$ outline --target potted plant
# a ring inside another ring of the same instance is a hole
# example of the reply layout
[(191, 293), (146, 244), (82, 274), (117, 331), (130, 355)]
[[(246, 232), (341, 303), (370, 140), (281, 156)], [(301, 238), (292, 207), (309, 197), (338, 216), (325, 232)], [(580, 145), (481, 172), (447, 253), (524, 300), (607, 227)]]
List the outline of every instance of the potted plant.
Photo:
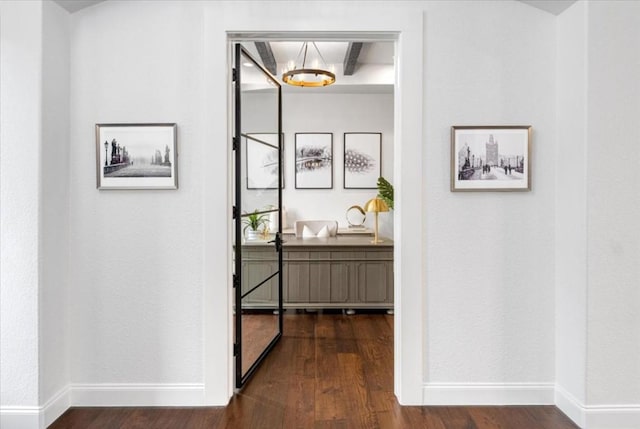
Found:
[(244, 216), (242, 223), (244, 224), (243, 233), (247, 240), (255, 240), (259, 238), (262, 233), (261, 226), (263, 231), (265, 227), (268, 223), (268, 219), (266, 214), (259, 214), (257, 210), (252, 213)]

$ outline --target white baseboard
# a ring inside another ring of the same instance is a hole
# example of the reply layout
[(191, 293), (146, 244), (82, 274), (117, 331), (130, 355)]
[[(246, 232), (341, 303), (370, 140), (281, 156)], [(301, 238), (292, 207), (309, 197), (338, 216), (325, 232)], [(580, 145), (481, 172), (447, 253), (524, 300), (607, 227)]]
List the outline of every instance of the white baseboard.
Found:
[(42, 409), (44, 423), (44, 427), (48, 426), (64, 413), (70, 406), (70, 390), (68, 385), (62, 389), (46, 402)]
[[(555, 386), (549, 383), (428, 383), (423, 386), (423, 405), (555, 405), (582, 429), (640, 429), (640, 404), (626, 405), (584, 405), (560, 386)], [(74, 384), (62, 389), (41, 407), (0, 407), (0, 427), (15, 429), (44, 429), (72, 406), (205, 406), (204, 385), (200, 383), (192, 384)]]
[(0, 408), (0, 428), (23, 429), (44, 429), (52, 423), (69, 408), (69, 388), (65, 387), (58, 392), (41, 407), (4, 407)]
[(554, 383), (425, 383), (423, 387), (423, 405), (430, 405), (518, 405), (554, 405)]
[(577, 425), (581, 428), (585, 428), (586, 420), (585, 422), (586, 416), (584, 405), (575, 397), (560, 386), (556, 384), (555, 393), (555, 405)]
[(636, 429), (640, 428), (640, 404), (638, 405), (602, 406), (586, 406), (586, 429)]
[(44, 429), (43, 415), (40, 407), (2, 407), (0, 410), (0, 428), (23, 429)]
[(116, 384), (107, 383), (103, 384), (72, 384), (70, 388), (71, 406), (201, 406), (205, 405), (204, 384), (200, 383), (186, 384)]
[(0, 407), (0, 427), (11, 429), (44, 429), (52, 423), (59, 417), (71, 406), (204, 406), (204, 384), (197, 384), (72, 384), (62, 389), (51, 398), (41, 407)]
[(584, 429), (635, 429), (640, 428), (640, 404), (626, 405), (584, 405), (572, 395), (560, 386), (556, 386), (556, 406), (580, 427)]

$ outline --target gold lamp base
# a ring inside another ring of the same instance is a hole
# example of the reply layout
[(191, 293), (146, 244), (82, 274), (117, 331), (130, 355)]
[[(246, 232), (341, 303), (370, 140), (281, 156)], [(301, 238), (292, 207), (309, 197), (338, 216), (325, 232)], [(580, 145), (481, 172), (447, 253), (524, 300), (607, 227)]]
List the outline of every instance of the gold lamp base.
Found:
[(380, 240), (378, 236), (378, 216), (379, 212), (385, 212), (389, 211), (387, 204), (381, 199), (375, 197), (367, 202), (365, 205), (365, 210), (368, 212), (374, 212), (375, 217), (375, 221), (374, 240), (371, 241), (372, 244), (378, 244), (384, 242), (384, 240)]

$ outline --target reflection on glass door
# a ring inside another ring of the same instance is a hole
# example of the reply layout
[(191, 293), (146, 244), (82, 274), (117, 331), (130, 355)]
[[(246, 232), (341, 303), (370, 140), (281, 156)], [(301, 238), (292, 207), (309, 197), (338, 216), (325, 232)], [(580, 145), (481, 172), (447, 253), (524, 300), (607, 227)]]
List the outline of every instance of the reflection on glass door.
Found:
[(254, 59), (240, 44), (235, 44), (234, 88), (235, 92), (234, 168), (235, 172), (234, 190), (235, 194), (234, 212), (235, 226), (234, 242), (235, 342), (234, 347), (236, 388), (241, 388), (256, 370), (282, 335), (282, 280), (281, 231), (280, 227), (282, 174), (281, 89), (276, 79)]

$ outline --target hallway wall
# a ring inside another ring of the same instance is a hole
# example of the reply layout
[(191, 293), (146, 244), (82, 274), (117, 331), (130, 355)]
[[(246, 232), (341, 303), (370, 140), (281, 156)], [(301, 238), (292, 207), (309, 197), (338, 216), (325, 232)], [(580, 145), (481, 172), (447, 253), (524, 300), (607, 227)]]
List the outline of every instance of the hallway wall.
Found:
[[(201, 268), (217, 266), (216, 290), (225, 298), (226, 256), (203, 260), (204, 230), (217, 235), (216, 255), (227, 255), (225, 223), (227, 163), (225, 140), (206, 141), (206, 133), (225, 122), (204, 117), (201, 107), (217, 96), (204, 63), (219, 69), (226, 68), (226, 52), (211, 50), (220, 45), (215, 22), (203, 17), (203, 11), (227, 22), (243, 17), (245, 23), (260, 26), (266, 21), (304, 24), (311, 2), (302, 10), (290, 8), (285, 16), (264, 6), (219, 2), (106, 2), (72, 15), (72, 167), (71, 171), (72, 267), (72, 383), (89, 386), (116, 383), (135, 388), (139, 383), (177, 384), (196, 394), (203, 384), (202, 294), (205, 283)], [(424, 348), (424, 378), (426, 403), (439, 402), (438, 383), (461, 383), (468, 388), (480, 383), (533, 383), (545, 392), (535, 400), (552, 402), (553, 362), (553, 270), (540, 271), (538, 266), (553, 267), (553, 258), (547, 247), (553, 239), (553, 168), (554, 113), (554, 70), (545, 66), (554, 61), (554, 17), (516, 2), (394, 3), (394, 7), (424, 15), (425, 88), (406, 106), (417, 112), (425, 108), (423, 136), (405, 136), (401, 146), (415, 139), (422, 141), (422, 182), (407, 183), (404, 191), (416, 201), (425, 200), (422, 225), (404, 226), (423, 237), (423, 247), (405, 254), (406, 262), (422, 254), (426, 281), (405, 277), (418, 291), (426, 289), (426, 297), (413, 296), (425, 311), (425, 338), (418, 337)], [(93, 126), (96, 122), (176, 121), (179, 125), (180, 185), (179, 191), (96, 191), (95, 186)], [(514, 124), (534, 125), (533, 192), (460, 194), (449, 193), (449, 126), (456, 124)], [(202, 206), (212, 199), (221, 207), (213, 219), (203, 219)], [(334, 12), (348, 17), (348, 3), (335, 3)], [(227, 333), (222, 324), (214, 342), (223, 343)], [(213, 195), (204, 192), (211, 180), (218, 182)], [(489, 27), (483, 23), (498, 19), (503, 24)]]
[[(41, 226), (40, 235), (41, 241), (40, 332), (41, 388), (40, 399), (41, 403), (65, 394), (68, 388), (69, 376), (69, 345), (70, 331), (68, 323), (69, 300), (69, 210), (70, 186), (69, 179), (70, 157), (70, 15), (57, 4), (48, 1), (42, 3), (43, 17), (42, 131), (41, 152)], [(61, 410), (50, 410), (53, 415)], [(66, 405), (63, 400), (62, 407)]]
[[(204, 49), (201, 7), (196, 3), (168, 2), (105, 2), (72, 15), (71, 58), (70, 278), (70, 379), (75, 404), (202, 404), (203, 348), (202, 306), (203, 272), (203, 199), (217, 196), (203, 194), (202, 177), (204, 168), (218, 168), (224, 158), (203, 160), (205, 126), (203, 114), (203, 61)], [(96, 168), (95, 123), (174, 122), (178, 123), (178, 178), (180, 188), (176, 191), (96, 190)]]
[(640, 111), (640, 36), (635, 30), (640, 24), (640, 2), (577, 2), (559, 18), (559, 85), (559, 142), (567, 142), (558, 148), (558, 182), (556, 251), (558, 268), (556, 276), (557, 405), (584, 428), (634, 428), (640, 426), (640, 270), (637, 263), (640, 258), (640, 201), (637, 190), (639, 182), (636, 168), (640, 161), (637, 145), (640, 137), (636, 124)]
[[(0, 405), (9, 408), (23, 408), (26, 415), (39, 405), (40, 382), (39, 337), (40, 247), (40, 200), (41, 192), (39, 156), (41, 142), (42, 70), (42, 6), (39, 2), (0, 2), (0, 57), (2, 65), (0, 69), (0, 135), (1, 139), (0, 200), (2, 211), (0, 250), (1, 277), (0, 302), (0, 349)], [(2, 413), (2, 426), (12, 424), (11, 417)], [(37, 420), (37, 413), (28, 417)]]
[[(555, 130), (555, 17), (517, 2), (427, 2), (425, 9), (425, 131), (423, 163), (426, 275), (425, 403), (484, 403), (488, 401), (553, 403), (554, 262)], [(450, 128), (454, 125), (532, 125), (531, 192), (450, 192)]]
[[(231, 337), (230, 310), (229, 188), (228, 31), (358, 31), (402, 28), (399, 62), (413, 67), (398, 69), (401, 84), (393, 102), (403, 110), (395, 120), (394, 177), (400, 189), (394, 227), (397, 235), (396, 298), (404, 299), (396, 320), (396, 392), (404, 404), (553, 403), (556, 379), (585, 397), (584, 410), (637, 413), (639, 377), (638, 284), (637, 176), (632, 168), (613, 174), (601, 165), (637, 162), (635, 121), (637, 114), (637, 39), (627, 37), (638, 24), (637, 4), (590, 1), (587, 25), (573, 22), (579, 40), (567, 40), (555, 17), (519, 2), (485, 1), (334, 3), (329, 15), (323, 2), (290, 3), (288, 8), (275, 8), (271, 2), (132, 1), (102, 3), (71, 15), (69, 65), (70, 122), (68, 142), (61, 142), (63, 152), (68, 151), (68, 175), (60, 174), (65, 165), (41, 167), (50, 151), (40, 133), (44, 123), (60, 141), (67, 135), (54, 116), (42, 120), (48, 106), (35, 89), (44, 77), (63, 82), (65, 72), (33, 74), (44, 57), (40, 2), (2, 2), (2, 407), (27, 406), (32, 418), (57, 399), (57, 405), (224, 405), (232, 393), (228, 345)], [(111, 122), (178, 122), (179, 189), (175, 191), (98, 191), (95, 182), (95, 124)], [(531, 193), (450, 193), (450, 126), (521, 124), (533, 126)], [(575, 333), (586, 333), (567, 348), (588, 342), (583, 372), (555, 374), (570, 365), (559, 357), (557, 343)], [(562, 137), (585, 131), (585, 156), (570, 172), (558, 168), (560, 159), (571, 153)], [(28, 56), (10, 58), (13, 64), (23, 62), (24, 74), (5, 69), (7, 34), (26, 34)], [(572, 109), (555, 100), (584, 95), (589, 107), (584, 117), (571, 117), (580, 129), (558, 128), (558, 120)], [(571, 225), (574, 208), (558, 202), (568, 195), (587, 205), (587, 212), (566, 235), (558, 235), (559, 225)], [(40, 328), (54, 318), (59, 300), (49, 299), (50, 285), (67, 294), (68, 318)], [(573, 308), (564, 299), (585, 299), (585, 330), (564, 324), (560, 308), (573, 311), (582, 323), (582, 300)], [(588, 263), (572, 258), (567, 270), (557, 269), (573, 249), (567, 241), (577, 237)], [(45, 361), (49, 372), (68, 369), (68, 388), (60, 398), (50, 397), (66, 377), (43, 374), (39, 364)], [(69, 284), (40, 281), (41, 274), (65, 273), (56, 263), (67, 259)], [(564, 92), (557, 89), (570, 75), (586, 61), (588, 72)], [(50, 206), (54, 194), (42, 196), (42, 189), (61, 191), (69, 203), (67, 225), (64, 204)], [(55, 254), (56, 227), (67, 228), (67, 243)], [(558, 56), (576, 46), (589, 55), (559, 61)], [(568, 296), (555, 293), (560, 280), (572, 281)], [(68, 347), (53, 340), (59, 327), (66, 328)], [(585, 174), (585, 188), (560, 182)], [(5, 24), (6, 16), (23, 17), (22, 28)], [(12, 163), (7, 163), (6, 148), (15, 149)], [(584, 30), (593, 43), (580, 45)], [(8, 89), (24, 87), (20, 97)], [(52, 85), (50, 101), (58, 99)], [(21, 86), (7, 85), (10, 77)]]
[(556, 265), (555, 276), (556, 292), (555, 321), (556, 386), (559, 393), (556, 401), (563, 410), (575, 419), (580, 419), (580, 415), (572, 415), (570, 410), (564, 406), (563, 396), (570, 395), (582, 404), (586, 403), (587, 315), (587, 170), (586, 122), (587, 118), (587, 57), (586, 52), (587, 2), (578, 2), (563, 13), (558, 19), (558, 89), (557, 100), (558, 122), (558, 141), (567, 143), (556, 145), (557, 158), (563, 161), (556, 164), (556, 188), (555, 251)]
[(638, 166), (640, 166), (640, 130), (637, 122), (640, 117), (640, 45), (640, 2), (603, 2), (588, 2), (588, 114), (587, 118), (588, 256), (588, 323), (587, 404), (632, 404), (635, 408), (634, 426), (640, 426), (640, 265), (640, 202)]

